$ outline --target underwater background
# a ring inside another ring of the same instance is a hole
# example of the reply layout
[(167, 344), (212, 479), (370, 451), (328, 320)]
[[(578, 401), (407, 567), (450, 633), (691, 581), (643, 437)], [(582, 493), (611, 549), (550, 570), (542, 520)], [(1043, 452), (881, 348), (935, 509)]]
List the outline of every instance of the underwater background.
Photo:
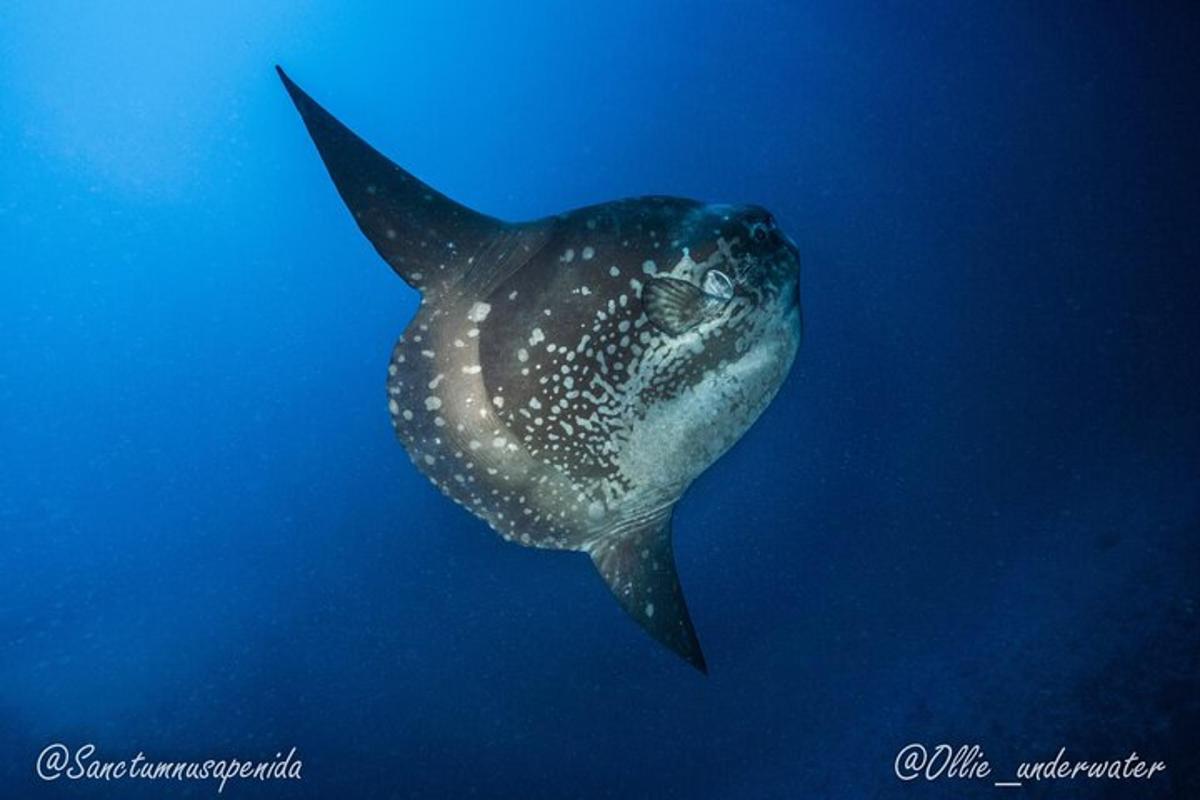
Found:
[[(0, 14), (0, 797), (218, 797), (214, 783), (40, 782), (33, 763), (48, 743), (95, 744), (106, 759), (270, 759), (294, 746), (304, 765), (301, 782), (230, 782), (224, 797), (666, 797), (685, 798), (1200, 797), (1200, 397), (1200, 131), (1198, 14), (1183, 3), (641, 3), (4, 3)], [(509, 546), (439, 494), (412, 466), (389, 427), (384, 384), (389, 350), (418, 304), (354, 227), (272, 67), (277, 62), (330, 111), (395, 161), (461, 202), (506, 219), (530, 218), (630, 195), (661, 193), (767, 205), (801, 248), (806, 338), (782, 393), (741, 443), (697, 482), (675, 515), (676, 558), (712, 674), (703, 677), (631, 624), (584, 557)], [(1001, 781), (1023, 760), (1143, 757), (1168, 763), (1152, 781), (995, 789), (990, 781), (901, 784), (892, 761), (908, 742), (980, 744)]]

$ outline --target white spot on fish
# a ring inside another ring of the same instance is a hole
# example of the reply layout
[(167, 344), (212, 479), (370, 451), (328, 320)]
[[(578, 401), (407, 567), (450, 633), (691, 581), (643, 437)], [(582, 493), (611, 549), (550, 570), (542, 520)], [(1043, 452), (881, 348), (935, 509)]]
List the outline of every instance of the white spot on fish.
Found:
[(442, 405), (441, 399), (435, 396), (430, 396), (425, 399), (425, 406), (427, 410), (432, 411), (440, 409)]
[(545, 336), (543, 332), (540, 328), (535, 327), (531, 332), (529, 342), (530, 346), (535, 346), (539, 343), (545, 340)]
[(480, 323), (484, 321), (490, 313), (491, 307), (488, 303), (482, 302), (475, 302), (470, 309), (467, 315), (468, 320), (475, 323)]
[(582, 256), (583, 260), (589, 260), (594, 257), (595, 252), (594, 248), (590, 246), (586, 246), (582, 252)]

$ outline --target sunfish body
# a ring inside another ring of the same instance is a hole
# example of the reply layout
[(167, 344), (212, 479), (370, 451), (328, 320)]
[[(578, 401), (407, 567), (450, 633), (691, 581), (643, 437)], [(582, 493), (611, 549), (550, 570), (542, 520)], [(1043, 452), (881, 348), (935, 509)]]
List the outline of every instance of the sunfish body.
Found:
[(386, 159), (320, 107), (279, 70), (338, 190), (361, 229), (391, 268), (422, 295), (421, 308), (395, 346), (388, 370), (388, 404), (395, 431), (415, 464), (442, 492), (486, 522), (505, 539), (532, 547), (586, 552), (620, 604), (647, 632), (702, 671), (707, 669), (676, 574), (671, 535), (671, 513), (690, 483), (739, 439), (771, 401), (789, 371), (801, 339), (798, 252), (763, 208), (708, 204), (671, 197), (643, 197), (597, 205), (530, 222), (508, 223), (477, 213), (445, 197)]

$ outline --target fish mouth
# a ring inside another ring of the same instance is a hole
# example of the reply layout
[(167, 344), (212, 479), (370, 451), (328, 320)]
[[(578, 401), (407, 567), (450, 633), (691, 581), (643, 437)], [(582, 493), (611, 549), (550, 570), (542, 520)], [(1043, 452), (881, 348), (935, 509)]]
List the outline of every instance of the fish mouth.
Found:
[(799, 286), (796, 290), (790, 293), (787, 303), (782, 315), (782, 320), (786, 326), (795, 329), (801, 338), (803, 335), (803, 315), (800, 300)]
[(787, 297), (784, 311), (785, 315), (799, 309), (800, 303), (800, 289), (798, 281), (791, 291), (787, 292)]

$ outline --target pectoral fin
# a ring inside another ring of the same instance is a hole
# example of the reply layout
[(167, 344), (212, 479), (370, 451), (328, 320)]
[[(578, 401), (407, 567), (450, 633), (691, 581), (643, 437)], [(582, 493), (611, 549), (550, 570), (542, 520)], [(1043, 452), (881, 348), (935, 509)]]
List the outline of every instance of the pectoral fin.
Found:
[(681, 335), (697, 325), (712, 313), (710, 297), (698, 287), (688, 281), (672, 277), (656, 277), (647, 282), (642, 292), (642, 302), (649, 320), (662, 331), (674, 336)]
[(670, 515), (646, 527), (598, 541), (589, 551), (596, 568), (626, 612), (652, 636), (707, 675), (707, 667), (684, 598), (676, 570), (672, 547)]

